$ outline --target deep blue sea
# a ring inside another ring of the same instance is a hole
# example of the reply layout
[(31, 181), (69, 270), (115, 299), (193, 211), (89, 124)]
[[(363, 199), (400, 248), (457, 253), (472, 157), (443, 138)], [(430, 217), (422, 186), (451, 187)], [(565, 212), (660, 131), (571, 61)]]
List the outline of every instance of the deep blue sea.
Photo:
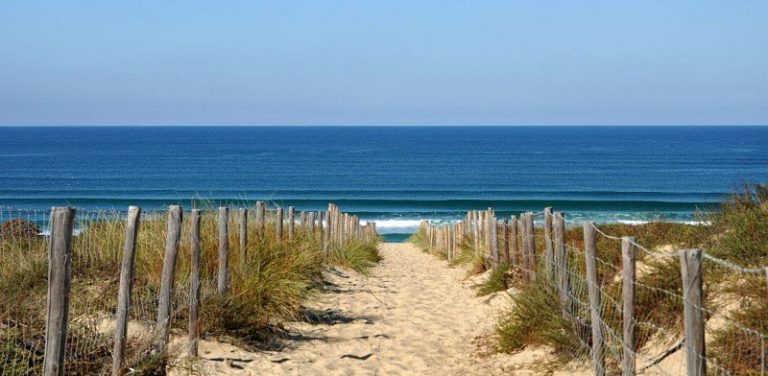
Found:
[(468, 209), (496, 208), (500, 216), (538, 210), (550, 205), (574, 218), (588, 218), (599, 221), (693, 220), (695, 210), (709, 211), (744, 182), (768, 181), (768, 127), (621, 127), (0, 127), (0, 207), (41, 208), (69, 204), (85, 209), (126, 209), (129, 204), (156, 210), (174, 202), (189, 207), (192, 199), (243, 203), (263, 199), (305, 210), (322, 210), (330, 200), (368, 220), (376, 220), (381, 232), (404, 233), (414, 230), (420, 219), (457, 219)]

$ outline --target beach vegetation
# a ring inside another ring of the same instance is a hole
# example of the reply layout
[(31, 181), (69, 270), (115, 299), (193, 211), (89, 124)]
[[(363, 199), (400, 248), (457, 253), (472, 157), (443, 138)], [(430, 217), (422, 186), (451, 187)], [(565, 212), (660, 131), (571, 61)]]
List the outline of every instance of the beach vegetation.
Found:
[(10, 240), (17, 239), (29, 239), (38, 236), (40, 229), (34, 222), (20, 218), (13, 218), (0, 224), (0, 239), (6, 239)]
[[(216, 281), (218, 266), (218, 232), (215, 212), (207, 211), (201, 217), (201, 336), (217, 337), (240, 345), (261, 348), (279, 347), (282, 339), (280, 322), (299, 318), (307, 299), (317, 291), (327, 267), (334, 265), (365, 272), (379, 260), (376, 243), (355, 241), (330, 249), (328, 257), (324, 254), (319, 234), (303, 233), (298, 226), (294, 238), (277, 240), (273, 224), (260, 229), (254, 221), (248, 224), (248, 249), (240, 250), (236, 217), (231, 215), (229, 226), (229, 283), (226, 295), (216, 294)], [(67, 350), (67, 374), (94, 374), (106, 371), (111, 363), (113, 314), (116, 304), (125, 227), (124, 221), (115, 213), (79, 214), (76, 226), (81, 232), (73, 238), (72, 278), (69, 332)], [(6, 374), (23, 375), (40, 374), (44, 341), (47, 285), (47, 240), (41, 236), (27, 237), (14, 232), (17, 236), (0, 238), (0, 367)], [(164, 213), (143, 213), (137, 240), (127, 360), (129, 367), (150, 375), (157, 364), (165, 364), (149, 352), (157, 309), (157, 296), (162, 268), (166, 226)], [(188, 318), (191, 248), (189, 235), (190, 223), (184, 221), (173, 293), (172, 333), (185, 335)]]
[(501, 263), (497, 268), (492, 270), (488, 276), (482, 284), (477, 287), (477, 296), (482, 296), (489, 295), (495, 292), (505, 291), (511, 287), (512, 273), (513, 269), (509, 263)]
[(543, 277), (522, 285), (517, 293), (512, 295), (512, 309), (502, 316), (496, 330), (499, 351), (509, 353), (518, 352), (530, 346), (546, 346), (552, 348), (555, 359), (564, 362), (588, 356), (589, 352), (588, 344), (582, 342), (586, 328), (574, 325), (574, 321), (565, 319), (562, 314), (561, 305), (552, 303), (560, 301), (557, 288)]
[(376, 243), (359, 241), (352, 241), (343, 246), (335, 248), (329, 255), (329, 261), (335, 265), (352, 269), (363, 274), (368, 274), (371, 267), (375, 266), (381, 259)]
[[(683, 299), (678, 250), (686, 248), (700, 248), (710, 255), (746, 268), (759, 268), (768, 265), (768, 196), (768, 185), (747, 185), (743, 190), (726, 199), (715, 212), (697, 214), (698, 223), (673, 223), (660, 221), (634, 225), (624, 224), (599, 225), (601, 232), (616, 236), (633, 236), (643, 249), (637, 249), (637, 280), (635, 296), (635, 315), (637, 319), (635, 346), (640, 349), (654, 338), (681, 338), (683, 326)], [(706, 319), (714, 324), (707, 331), (708, 355), (716, 364), (737, 374), (759, 373), (765, 358), (768, 327), (768, 290), (764, 273), (744, 273), (733, 267), (705, 260), (704, 278), (704, 302)], [(551, 304), (559, 301), (557, 285), (544, 275), (545, 271), (540, 264), (537, 280), (519, 285), (519, 291), (513, 295), (513, 305), (501, 318), (497, 328), (499, 349), (503, 352), (515, 352), (530, 346), (548, 346), (561, 359), (568, 361), (587, 356), (589, 337), (578, 323), (583, 321), (588, 328), (589, 316), (575, 311), (572, 317), (583, 316), (581, 320), (563, 320), (562, 304)], [(621, 240), (597, 234), (598, 279), (605, 299), (621, 302)], [(582, 231), (580, 227), (568, 229), (566, 237), (571, 275), (572, 295), (587, 303)], [(621, 333), (621, 315), (617, 305), (604, 305), (603, 322), (616, 333)], [(495, 286), (504, 285), (496, 281), (488, 283)]]

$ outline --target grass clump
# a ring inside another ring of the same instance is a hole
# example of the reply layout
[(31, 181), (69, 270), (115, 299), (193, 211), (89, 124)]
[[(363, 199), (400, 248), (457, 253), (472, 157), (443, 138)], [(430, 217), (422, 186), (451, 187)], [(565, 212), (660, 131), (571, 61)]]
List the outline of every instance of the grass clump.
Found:
[[(487, 270), (487, 260), (482, 251), (475, 248), (474, 238), (470, 235), (464, 234), (457, 245), (458, 251), (450, 262), (450, 266), (468, 265), (468, 275), (479, 274)], [(408, 240), (422, 251), (443, 259), (448, 259), (448, 250), (434, 247), (430, 247), (426, 234), (426, 228), (423, 224)]]
[(511, 274), (512, 268), (510, 264), (506, 263), (501, 263), (498, 268), (493, 270), (485, 281), (478, 287), (477, 296), (482, 296), (489, 295), (495, 292), (504, 291), (511, 287)]
[(711, 355), (719, 365), (738, 375), (760, 375), (763, 360), (762, 356), (768, 339), (766, 332), (768, 328), (768, 303), (764, 298), (759, 300), (745, 300), (738, 309), (728, 315), (728, 323), (721, 328), (715, 330), (708, 349)]
[(321, 250), (312, 243), (300, 240), (278, 242), (266, 237), (257, 240), (252, 252), (245, 261), (238, 260), (232, 266), (228, 293), (222, 296), (209, 292), (202, 302), (203, 314), (201, 321), (204, 330), (210, 333), (255, 340), (262, 339), (275, 318), (290, 319), (297, 317), (303, 303), (312, 293), (312, 285), (322, 277), (323, 261)]
[[(708, 344), (708, 355), (715, 359), (717, 363), (735, 374), (751, 375), (761, 374), (763, 352), (768, 350), (768, 289), (764, 274), (743, 274), (728, 268), (708, 263), (703, 281), (714, 280), (719, 282), (710, 289), (717, 293), (727, 309), (719, 315), (723, 325), (714, 328)], [(744, 266), (754, 268), (768, 265), (768, 184), (763, 184), (744, 185), (741, 192), (733, 194), (722, 206), (720, 210), (710, 216), (712, 223), (711, 236), (704, 245), (706, 251), (716, 257)]]
[(522, 285), (520, 292), (512, 297), (513, 307), (501, 320), (496, 329), (499, 350), (508, 353), (514, 353), (522, 350), (529, 346), (548, 346), (552, 348), (557, 360), (565, 362), (571, 360), (575, 357), (582, 357), (589, 354), (589, 349), (580, 339), (579, 333), (584, 332), (584, 328), (577, 330), (572, 321), (564, 319), (556, 287), (543, 277), (534, 281)]
[(485, 271), (487, 266), (486, 259), (483, 252), (475, 248), (475, 243), (473, 237), (470, 235), (464, 235), (458, 245), (459, 252), (455, 258), (451, 261), (451, 265), (455, 266), (460, 265), (468, 265), (468, 274), (471, 275), (479, 274)]
[[(255, 221), (248, 224), (248, 250), (240, 250), (237, 216), (231, 215), (229, 225), (229, 282), (227, 295), (222, 296), (215, 293), (218, 270), (218, 237), (216, 213), (207, 210), (201, 217), (201, 334), (259, 347), (274, 341), (281, 321), (299, 317), (306, 299), (312, 295), (323, 277), (323, 270), (332, 263), (364, 272), (379, 260), (375, 243), (350, 242), (325, 256), (319, 234), (305, 233), (298, 227), (292, 239), (276, 239), (273, 222), (261, 229)], [(81, 232), (73, 238), (72, 281), (70, 311), (70, 328), (67, 347), (67, 374), (97, 374), (108, 372), (111, 361), (112, 332), (110, 326), (114, 319), (125, 225), (118, 213), (78, 213), (76, 226)], [(28, 375), (41, 373), (46, 310), (47, 279), (47, 239), (41, 236), (27, 237), (0, 238), (0, 365), (3, 374)], [(148, 352), (157, 312), (157, 297), (162, 269), (166, 227), (165, 213), (143, 213), (138, 233), (130, 317), (133, 327), (148, 332), (147, 339), (128, 341), (127, 366), (146, 374), (156, 373), (158, 361)], [(191, 223), (184, 220), (173, 291), (172, 330), (185, 331), (188, 319), (191, 245), (189, 236)]]
[(334, 249), (329, 256), (332, 263), (336, 265), (352, 269), (364, 274), (368, 274), (370, 268), (374, 266), (379, 262), (381, 258), (378, 251), (377, 244), (374, 242), (353, 241), (340, 247)]
[(706, 245), (710, 254), (749, 267), (756, 267), (768, 265), (768, 211), (768, 184), (745, 185), (743, 191), (732, 195), (730, 199), (723, 204), (720, 211), (711, 215), (712, 225), (712, 231), (715, 235), (711, 237)]
[(408, 241), (414, 244), (418, 248), (425, 252), (428, 252), (429, 248), (428, 240), (426, 236), (426, 227), (422, 225), (417, 231), (408, 238)]

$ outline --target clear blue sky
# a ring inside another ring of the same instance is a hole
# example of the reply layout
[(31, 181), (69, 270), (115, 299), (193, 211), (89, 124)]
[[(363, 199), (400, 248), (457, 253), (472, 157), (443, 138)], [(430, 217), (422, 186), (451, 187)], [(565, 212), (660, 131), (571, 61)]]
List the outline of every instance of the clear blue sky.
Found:
[(501, 1), (57, 1), (3, 0), (0, 4), (0, 125), (69, 124), (95, 125), (174, 124), (346, 124), (768, 124), (768, 1)]

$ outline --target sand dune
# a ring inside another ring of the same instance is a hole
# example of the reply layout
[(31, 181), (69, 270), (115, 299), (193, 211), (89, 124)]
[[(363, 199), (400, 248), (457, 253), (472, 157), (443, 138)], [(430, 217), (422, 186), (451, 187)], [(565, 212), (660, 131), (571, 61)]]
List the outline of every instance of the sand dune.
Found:
[(445, 262), (419, 251), (409, 244), (385, 244), (380, 245), (383, 259), (368, 278), (352, 272), (332, 273), (330, 292), (319, 295), (310, 306), (324, 323), (291, 322), (285, 326), (299, 337), (282, 351), (252, 353), (228, 344), (208, 341), (201, 341), (200, 354), (203, 358), (227, 358), (245, 360), (232, 362), (203, 360), (202, 366), (207, 374), (270, 375), (405, 375), (540, 374), (545, 372), (540, 368), (549, 356), (546, 350), (529, 350), (515, 355), (497, 354), (491, 351), (493, 330), (499, 313), (509, 302), (508, 293), (502, 292), (490, 297), (476, 297), (471, 285), (477, 283), (478, 277), (466, 281), (466, 272), (461, 268), (449, 268)]

